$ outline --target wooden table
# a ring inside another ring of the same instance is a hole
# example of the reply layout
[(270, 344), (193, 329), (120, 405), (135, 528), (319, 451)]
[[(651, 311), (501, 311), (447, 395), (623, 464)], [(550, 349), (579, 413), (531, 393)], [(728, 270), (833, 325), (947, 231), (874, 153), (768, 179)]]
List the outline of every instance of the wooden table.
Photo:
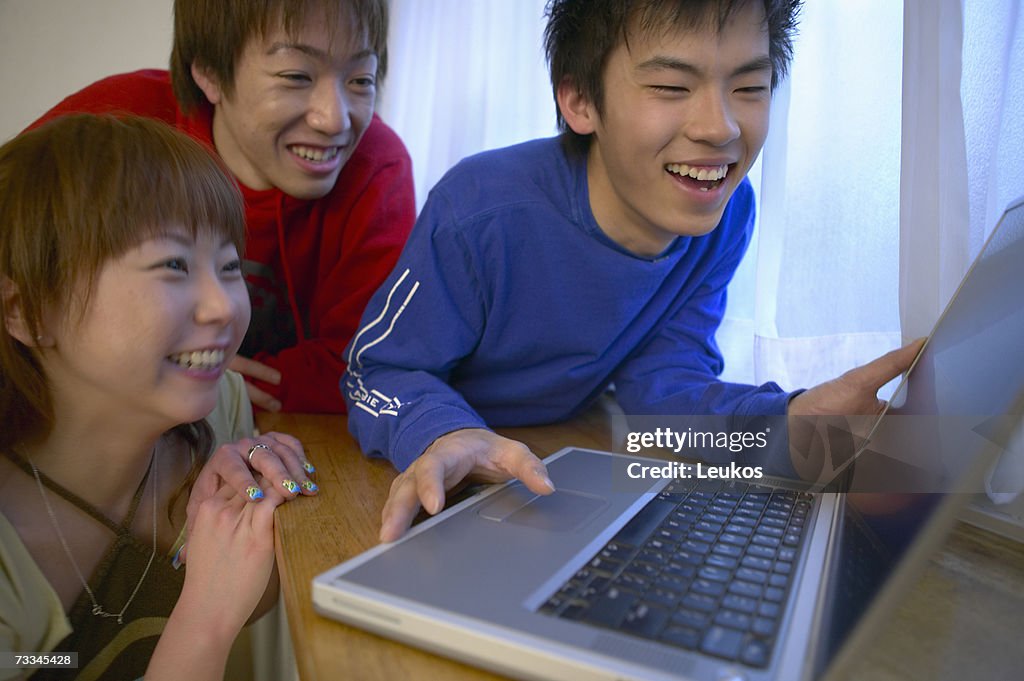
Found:
[[(261, 430), (291, 433), (303, 442), (309, 459), (316, 467), (320, 496), (287, 503), (276, 512), (277, 552), (283, 594), (301, 681), (440, 679), (453, 681), (498, 679), (493, 674), (399, 644), (317, 615), (311, 604), (311, 580), (316, 574), (377, 544), (381, 510), (395, 472), (389, 462), (364, 458), (348, 432), (344, 416), (263, 413), (256, 419)], [(876, 645), (864, 655), (849, 679), (894, 680), (988, 678), (1021, 678), (1024, 656), (1024, 546), (962, 523), (957, 525), (944, 547), (931, 561), (917, 585), (878, 637)], [(555, 426), (499, 430), (502, 434), (525, 442), (538, 455), (549, 454), (568, 444), (607, 450), (613, 442), (608, 408), (599, 406), (575, 421)]]

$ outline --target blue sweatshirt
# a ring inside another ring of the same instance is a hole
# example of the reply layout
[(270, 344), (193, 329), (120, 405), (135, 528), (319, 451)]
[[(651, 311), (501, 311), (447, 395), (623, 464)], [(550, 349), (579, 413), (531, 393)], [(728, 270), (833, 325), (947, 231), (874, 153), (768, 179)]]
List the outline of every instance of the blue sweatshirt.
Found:
[(371, 299), (357, 333), (346, 350), (348, 370), (340, 385), (349, 409), (349, 428), (367, 455), (388, 457), (400, 471), (406, 469), (436, 438), (460, 428), (532, 425), (561, 421), (580, 413), (614, 382), (616, 399), (627, 414), (782, 415), (789, 396), (773, 383), (757, 387), (718, 381), (724, 363), (713, 338), (725, 308), (726, 288), (750, 240), (754, 218), (754, 194), (747, 179), (739, 185), (716, 229), (702, 237), (679, 237), (658, 257), (641, 257), (622, 248), (603, 233), (590, 210), (585, 159), (567, 155), (556, 137), (480, 154), (458, 163), (432, 190), (394, 271)]

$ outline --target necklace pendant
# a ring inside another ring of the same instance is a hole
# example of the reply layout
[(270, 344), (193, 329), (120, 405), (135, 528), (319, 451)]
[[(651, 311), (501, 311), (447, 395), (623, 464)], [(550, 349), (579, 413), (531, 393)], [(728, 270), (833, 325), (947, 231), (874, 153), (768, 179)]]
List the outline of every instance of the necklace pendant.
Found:
[(92, 608), (92, 614), (102, 618), (116, 618), (119, 625), (123, 625), (123, 614), (110, 613), (104, 610), (102, 606), (96, 603)]

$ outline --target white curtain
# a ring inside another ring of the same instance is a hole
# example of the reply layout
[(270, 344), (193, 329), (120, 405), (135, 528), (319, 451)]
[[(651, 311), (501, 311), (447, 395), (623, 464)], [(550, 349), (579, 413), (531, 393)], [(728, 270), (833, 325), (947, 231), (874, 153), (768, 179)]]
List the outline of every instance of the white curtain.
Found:
[(775, 93), (770, 133), (760, 161), (750, 174), (759, 195), (759, 222), (756, 239), (730, 288), (727, 314), (717, 338), (726, 357), (726, 379), (744, 382), (776, 381), (788, 389), (807, 387), (836, 376), (900, 344), (900, 328), (897, 302), (898, 270), (902, 13), (900, 3), (889, 0), (863, 0), (856, 2), (805, 2), (790, 77)]
[[(966, 204), (969, 216), (966, 239), (969, 255), (960, 265), (961, 274), (991, 232), (1007, 204), (1024, 195), (1024, 15), (1019, 0), (963, 0), (963, 49), (961, 91), (967, 174)], [(979, 499), (974, 508), (1024, 527), (1024, 460), (1024, 424), (1019, 424), (1017, 433), (986, 483), (989, 500)], [(949, 292), (959, 278), (954, 271), (941, 281)], [(988, 500), (1004, 505), (994, 510)], [(1010, 361), (1024, 361), (1020, 358), (1006, 358)]]
[(429, 190), (452, 165), (470, 154), (556, 133), (553, 97), (549, 84), (542, 43), (545, 0), (391, 0), (391, 23), (389, 39), (389, 70), (378, 110), (383, 119), (398, 132), (412, 155), (418, 211)]
[(757, 239), (730, 289), (730, 303), (719, 339), (727, 358), (727, 378), (748, 381), (777, 380), (787, 388), (814, 385), (929, 331), (1007, 203), (1024, 192), (1024, 19), (1019, 0), (863, 0), (856, 3), (806, 2), (790, 80), (776, 93), (770, 137), (752, 179), (759, 183), (760, 213)]
[(980, 242), (969, 221), (967, 152), (964, 130), (964, 108), (961, 98), (964, 26), (961, 0), (906, 0), (904, 4), (905, 25), (903, 66), (905, 78), (903, 103), (904, 111), (900, 252), (900, 295), (904, 334), (909, 337), (926, 335), (956, 288)]
[(1024, 196), (1024, 11), (1020, 0), (966, 0), (964, 12), (964, 47), (962, 91), (967, 155), (972, 256), (991, 232), (1003, 210), (1011, 201)]

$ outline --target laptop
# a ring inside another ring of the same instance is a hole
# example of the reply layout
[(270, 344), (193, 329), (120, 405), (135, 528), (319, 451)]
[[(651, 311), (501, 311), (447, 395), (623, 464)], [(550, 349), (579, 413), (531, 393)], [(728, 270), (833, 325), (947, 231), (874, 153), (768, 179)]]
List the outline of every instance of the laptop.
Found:
[(828, 424), (818, 434), (847, 445), (833, 448), (828, 487), (757, 475), (753, 465), (742, 475), (697, 475), (696, 463), (569, 447), (545, 459), (557, 493), (537, 497), (516, 481), (487, 488), (419, 525), (396, 543), (377, 546), (313, 578), (313, 606), (323, 615), (508, 676), (522, 679), (765, 680), (817, 679), (842, 674), (945, 537), (961, 504), (984, 485), (985, 474), (1008, 446), (1024, 412), (1024, 362), (1010, 361), (1024, 344), (1024, 196), (1008, 208), (937, 323), (916, 363), (895, 393), (887, 413), (857, 434)]

